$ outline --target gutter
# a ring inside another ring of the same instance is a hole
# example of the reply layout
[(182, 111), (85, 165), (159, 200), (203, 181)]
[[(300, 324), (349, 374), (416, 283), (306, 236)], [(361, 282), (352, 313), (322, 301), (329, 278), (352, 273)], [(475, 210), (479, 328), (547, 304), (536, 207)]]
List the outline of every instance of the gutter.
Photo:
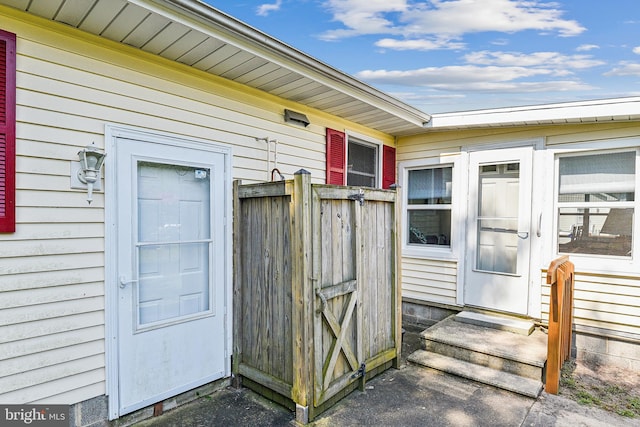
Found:
[(430, 129), (466, 129), (488, 127), (503, 127), (528, 125), (570, 124), (614, 122), (625, 121), (640, 121), (640, 97), (625, 97), (619, 98), (537, 105), (444, 113), (436, 113), (432, 115), (432, 120), (428, 127)]

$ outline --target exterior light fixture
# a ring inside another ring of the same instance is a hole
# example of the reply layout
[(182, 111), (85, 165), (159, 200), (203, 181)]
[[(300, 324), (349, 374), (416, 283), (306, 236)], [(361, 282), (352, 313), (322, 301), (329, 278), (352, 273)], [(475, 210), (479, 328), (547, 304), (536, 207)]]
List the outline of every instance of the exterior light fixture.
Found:
[(87, 188), (87, 202), (91, 205), (93, 190), (100, 188), (101, 169), (106, 155), (103, 150), (97, 148), (93, 143), (78, 152), (79, 162), (72, 162), (72, 170), (71, 174), (72, 182), (72, 188)]

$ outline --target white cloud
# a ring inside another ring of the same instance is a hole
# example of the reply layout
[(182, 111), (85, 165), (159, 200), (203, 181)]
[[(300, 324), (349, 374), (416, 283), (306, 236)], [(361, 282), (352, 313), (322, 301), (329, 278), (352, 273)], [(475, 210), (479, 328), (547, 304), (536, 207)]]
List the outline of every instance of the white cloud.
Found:
[(321, 35), (325, 40), (333, 40), (346, 37), (368, 34), (390, 34), (400, 38), (397, 46), (407, 46), (400, 43), (402, 39), (410, 40), (426, 38), (424, 36), (436, 36), (441, 39), (455, 39), (469, 33), (496, 31), (510, 33), (528, 30), (556, 33), (561, 36), (575, 36), (586, 30), (577, 21), (562, 19), (563, 11), (556, 8), (556, 3), (547, 3), (537, 0), (485, 0), (481, 1), (461, 0), (434, 0), (427, 2), (410, 3), (406, 0), (327, 0), (324, 4), (332, 15), (334, 20), (343, 24), (345, 28), (329, 31)]
[(585, 69), (605, 64), (605, 61), (596, 60), (587, 55), (566, 55), (556, 52), (536, 52), (528, 54), (517, 52), (504, 52), (480, 51), (465, 55), (464, 58), (468, 63), (486, 65), (535, 67), (539, 66), (548, 67), (552, 67), (560, 69)]
[(375, 45), (378, 47), (395, 50), (417, 50), (422, 51), (448, 49), (463, 49), (467, 46), (463, 43), (448, 40), (436, 39), (419, 39), (401, 40), (386, 38), (376, 41)]
[(440, 100), (438, 101), (445, 100), (449, 101), (452, 100), (458, 100), (466, 98), (466, 95), (459, 93), (435, 92), (422, 93), (418, 92), (390, 92), (391, 95), (399, 99), (402, 99), (406, 102), (420, 101), (421, 103), (427, 100), (431, 101)]
[(608, 72), (604, 73), (605, 76), (640, 76), (640, 63), (622, 62), (615, 68)]
[(409, 22), (408, 28), (415, 31), (420, 31), (424, 28), (434, 33), (457, 35), (479, 32), (497, 31), (510, 33), (527, 30), (555, 32), (562, 36), (576, 36), (585, 30), (577, 21), (561, 19), (563, 12), (555, 7), (556, 3), (544, 3), (540, 1), (518, 0), (485, 0), (481, 1), (457, 0), (433, 0), (428, 4), (424, 4), (406, 16)]
[(478, 82), (462, 85), (447, 84), (435, 85), (432, 87), (442, 90), (463, 90), (469, 92), (485, 92), (493, 94), (500, 93), (533, 93), (556, 92), (581, 91), (593, 90), (595, 87), (580, 82), (570, 81), (548, 81), (526, 82)]
[(494, 66), (482, 67), (471, 65), (459, 66), (429, 67), (413, 70), (402, 71), (392, 70), (367, 70), (357, 73), (357, 77), (370, 82), (381, 84), (424, 86), (434, 87), (443, 86), (472, 85), (476, 83), (493, 83), (504, 82), (526, 77), (552, 74), (551, 70), (520, 67), (498, 67)]
[(502, 38), (501, 39), (493, 40), (495, 41), (491, 42), (492, 45), (501, 46), (505, 46), (509, 44), (509, 40)]
[(282, 2), (282, 0), (276, 0), (276, 2), (272, 4), (263, 4), (257, 7), (256, 10), (257, 15), (262, 16), (266, 16), (270, 13), (274, 11), (278, 11), (280, 9)]
[(633, 53), (638, 54), (640, 55), (640, 46), (638, 46), (632, 49)]
[[(565, 19), (565, 13), (556, 2), (541, 0), (427, 0), (422, 1), (400, 0), (325, 0), (324, 4), (340, 27), (323, 34), (325, 41), (362, 35), (377, 35), (381, 37), (375, 44), (378, 48), (401, 51), (462, 50), (469, 48), (465, 36), (472, 33), (512, 33), (530, 31), (564, 37), (577, 36), (586, 30), (575, 20)], [(409, 70), (375, 69), (360, 71), (356, 77), (372, 84), (394, 88), (398, 97), (412, 103), (416, 101), (407, 87), (415, 88), (415, 93), (426, 90), (429, 96), (464, 96), (468, 93), (536, 93), (595, 90), (593, 86), (583, 82), (575, 75), (578, 71), (604, 65), (606, 63), (587, 53), (570, 54), (548, 51), (526, 53), (484, 50), (463, 56), (461, 65), (422, 68)], [(506, 45), (512, 43), (509, 39), (498, 34), (491, 45)], [(583, 44), (577, 48), (577, 52), (588, 52), (600, 46)], [(414, 95), (425, 100), (425, 94)]]
[(600, 46), (593, 44), (584, 44), (575, 49), (577, 50), (575, 51), (589, 51), (600, 48)]
[(404, 86), (425, 87), (441, 91), (498, 92), (530, 92), (591, 90), (593, 87), (578, 80), (546, 80), (546, 79), (572, 75), (572, 71), (568, 69), (555, 67), (552, 60), (545, 66), (544, 57), (553, 59), (554, 54), (542, 55), (530, 55), (524, 65), (516, 65), (518, 55), (500, 57), (492, 60), (491, 55), (485, 56), (480, 52), (474, 59), (478, 62), (460, 66), (428, 67), (419, 69), (402, 71), (394, 70), (367, 70), (357, 73), (357, 77), (373, 84), (397, 86)]
[(342, 23), (347, 29), (329, 30), (320, 37), (326, 40), (332, 40), (359, 35), (372, 34), (400, 34), (401, 32), (392, 19), (389, 19), (388, 14), (400, 13), (408, 10), (408, 8), (406, 0), (327, 0), (325, 4), (333, 16), (333, 20)]

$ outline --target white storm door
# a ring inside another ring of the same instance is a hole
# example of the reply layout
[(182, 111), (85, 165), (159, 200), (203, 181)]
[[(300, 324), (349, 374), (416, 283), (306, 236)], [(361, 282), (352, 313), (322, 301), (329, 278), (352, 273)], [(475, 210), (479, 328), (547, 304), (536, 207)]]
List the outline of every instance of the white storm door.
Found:
[(530, 227), (531, 223), (532, 160), (534, 151), (531, 147), (473, 152), (469, 154), (469, 191), (467, 252), (464, 299), (465, 305), (486, 309), (522, 314), (527, 314), (529, 287), (529, 262), (531, 243)]
[(225, 372), (225, 258), (224, 225), (225, 187), (224, 154), (136, 140), (119, 138), (117, 142), (117, 250), (119, 287), (118, 298), (118, 374), (119, 414), (125, 414), (222, 377)]

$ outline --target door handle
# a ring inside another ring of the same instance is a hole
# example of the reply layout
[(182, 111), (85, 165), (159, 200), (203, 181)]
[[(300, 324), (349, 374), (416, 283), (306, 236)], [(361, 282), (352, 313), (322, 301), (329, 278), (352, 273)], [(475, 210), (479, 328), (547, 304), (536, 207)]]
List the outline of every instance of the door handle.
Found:
[(537, 231), (536, 233), (537, 237), (541, 237), (541, 233), (542, 215), (542, 211), (539, 215), (537, 227)]
[(529, 236), (529, 232), (517, 232), (517, 236), (523, 240), (528, 238)]
[(123, 289), (129, 284), (139, 282), (136, 280), (126, 280), (126, 277), (124, 276), (120, 276), (119, 279), (119, 286), (122, 290)]

